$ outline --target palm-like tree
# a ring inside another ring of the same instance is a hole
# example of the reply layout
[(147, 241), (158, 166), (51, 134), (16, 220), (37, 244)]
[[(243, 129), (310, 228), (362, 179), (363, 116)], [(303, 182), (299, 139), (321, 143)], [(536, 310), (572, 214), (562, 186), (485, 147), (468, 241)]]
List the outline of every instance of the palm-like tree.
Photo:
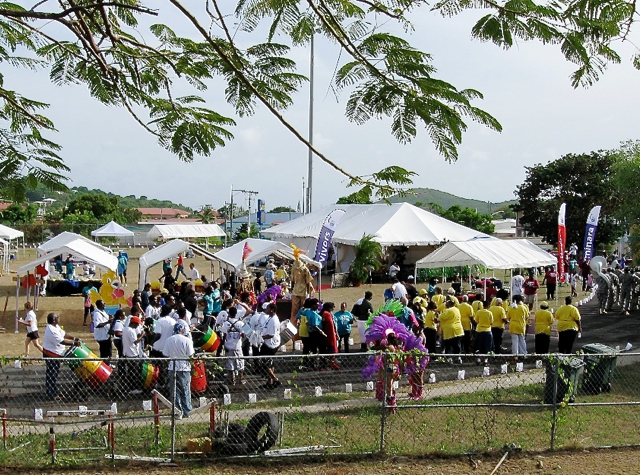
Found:
[(349, 275), (351, 280), (354, 285), (358, 285), (367, 281), (371, 271), (378, 270), (382, 265), (382, 260), (384, 256), (382, 246), (377, 242), (373, 240), (374, 236), (370, 235), (363, 235), (363, 237), (355, 247), (355, 258), (349, 269)]
[(200, 214), (200, 221), (204, 224), (210, 224), (215, 223), (216, 217), (216, 216), (213, 210), (210, 206), (204, 206), (201, 211)]

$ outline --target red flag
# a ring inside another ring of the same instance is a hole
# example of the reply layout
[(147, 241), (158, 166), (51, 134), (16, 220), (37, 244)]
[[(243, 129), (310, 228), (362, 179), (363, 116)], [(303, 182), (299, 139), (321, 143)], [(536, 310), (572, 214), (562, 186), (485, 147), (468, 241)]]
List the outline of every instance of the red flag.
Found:
[(558, 271), (560, 282), (565, 282), (565, 263), (564, 258), (566, 242), (566, 228), (565, 219), (566, 205), (567, 204), (563, 203), (560, 208), (558, 218), (558, 241), (557, 245), (558, 251)]
[(247, 258), (253, 250), (253, 249), (249, 247), (248, 242), (245, 242), (243, 249), (243, 253), (242, 257), (243, 261), (247, 259)]

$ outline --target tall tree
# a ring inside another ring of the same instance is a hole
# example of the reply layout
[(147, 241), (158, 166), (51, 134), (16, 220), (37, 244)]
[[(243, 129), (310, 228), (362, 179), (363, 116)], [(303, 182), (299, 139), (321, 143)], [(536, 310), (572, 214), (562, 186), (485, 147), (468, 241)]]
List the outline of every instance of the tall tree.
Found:
[(557, 244), (557, 219), (560, 206), (563, 202), (567, 204), (566, 217), (567, 243), (574, 243), (582, 247), (587, 216), (592, 207), (598, 205), (602, 207), (596, 238), (597, 242), (609, 244), (620, 236), (621, 226), (614, 217), (619, 213), (621, 202), (612, 178), (616, 155), (605, 150), (586, 154), (568, 154), (546, 165), (539, 164), (532, 167), (526, 167), (526, 178), (524, 183), (518, 186), (516, 193), (520, 202), (512, 208), (523, 213), (520, 221), (531, 233), (543, 237), (547, 243)]
[(613, 181), (618, 191), (619, 195), (624, 197), (624, 206), (619, 207), (618, 216), (622, 222), (631, 225), (640, 223), (640, 194), (635, 191), (640, 183), (640, 140), (623, 142), (619, 149), (613, 152), (617, 158), (613, 168)]
[(454, 205), (441, 214), (444, 218), (457, 223), (490, 235), (494, 230), (494, 226), (492, 223), (492, 218), (490, 214), (483, 214), (479, 213), (475, 210), (468, 207), (463, 208), (458, 205)]
[[(389, 196), (410, 179), (410, 173), (397, 168), (380, 175), (357, 175), (310, 144), (282, 115), (306, 78), (298, 72), (289, 47), (307, 44), (316, 33), (341, 46), (342, 58), (335, 75), (335, 89), (350, 91), (345, 110), (349, 120), (361, 124), (373, 118), (390, 118), (391, 132), (402, 144), (412, 141), (422, 127), (446, 161), (454, 161), (469, 120), (499, 131), (501, 127), (497, 120), (474, 104), (483, 96), (474, 89), (460, 89), (438, 77), (430, 55), (389, 31), (411, 29), (411, 15), (434, 10), (447, 17), (476, 8), (481, 17), (471, 31), (472, 37), (508, 48), (518, 39), (538, 39), (547, 44), (558, 45), (567, 59), (578, 66), (572, 78), (573, 85), (594, 83), (608, 63), (621, 61), (614, 47), (630, 36), (636, 17), (636, 3), (628, 0), (578, 0), (571, 2), (542, 2), (443, 0), (432, 5), (422, 0), (240, 0), (236, 2), (168, 0), (164, 3), (139, 0), (60, 0), (56, 2), (35, 0), (18, 3), (0, 2), (0, 61), (6, 66), (47, 69), (54, 84), (84, 84), (94, 98), (107, 105), (125, 108), (139, 125), (156, 137), (159, 145), (176, 154), (181, 160), (190, 161), (197, 155), (208, 155), (231, 140), (235, 119), (206, 107), (203, 98), (193, 93), (215, 85), (240, 118), (253, 114), (259, 103), (323, 161), (348, 177), (350, 184), (371, 190), (377, 198)], [(66, 168), (51, 137), (55, 126), (41, 113), (48, 105), (6, 88), (0, 80), (0, 193), (19, 197), (40, 181), (51, 188), (64, 188)], [(153, 23), (145, 33), (140, 22), (150, 23), (161, 12), (172, 24)], [(191, 27), (186, 36), (179, 36), (172, 26)], [(260, 31), (268, 31), (263, 43), (255, 40)], [(634, 54), (633, 66), (640, 67), (640, 55)], [(286, 44), (274, 43), (276, 35)]]

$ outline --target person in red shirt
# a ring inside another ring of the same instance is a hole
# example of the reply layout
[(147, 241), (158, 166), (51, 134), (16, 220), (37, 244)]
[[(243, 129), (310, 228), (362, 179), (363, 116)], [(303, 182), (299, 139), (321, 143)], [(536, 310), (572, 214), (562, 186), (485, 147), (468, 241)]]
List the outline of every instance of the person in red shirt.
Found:
[(184, 270), (184, 262), (182, 254), (179, 254), (177, 259), (176, 272), (176, 281), (180, 274), (181, 273), (186, 279), (188, 278)]
[(546, 296), (547, 300), (555, 300), (555, 295), (557, 284), (557, 279), (558, 275), (554, 267), (550, 266), (546, 268), (546, 272), (544, 277), (542, 281), (542, 285), (546, 283)]
[[(322, 319), (322, 329), (326, 336), (324, 343), (324, 352), (321, 348), (321, 353), (332, 355), (338, 352), (337, 333), (332, 312), (336, 308), (333, 302), (324, 302), (321, 315)], [(335, 356), (330, 356), (328, 360), (331, 368), (336, 370), (340, 369), (340, 367), (335, 360)]]
[(524, 302), (528, 305), (530, 312), (533, 308), (533, 306), (537, 292), (540, 286), (539, 282), (535, 278), (533, 273), (529, 273), (528, 277), (525, 281), (523, 285), (524, 297)]

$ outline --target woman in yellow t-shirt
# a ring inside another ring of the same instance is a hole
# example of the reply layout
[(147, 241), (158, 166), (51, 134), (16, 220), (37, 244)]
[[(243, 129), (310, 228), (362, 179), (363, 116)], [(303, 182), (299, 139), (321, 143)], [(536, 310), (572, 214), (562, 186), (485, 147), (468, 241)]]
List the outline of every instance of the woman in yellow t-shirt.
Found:
[(481, 354), (487, 354), (494, 350), (494, 345), (492, 333), (493, 314), (489, 309), (491, 304), (487, 301), (484, 305), (484, 308), (478, 311), (475, 316), (477, 323), (475, 339), (475, 352)]
[(511, 335), (512, 347), (512, 354), (519, 355), (527, 355), (526, 340), (526, 327), (527, 327), (530, 314), (527, 306), (523, 304), (523, 298), (520, 294), (513, 297), (513, 303), (510, 307), (507, 313), (507, 319), (509, 322), (509, 331)]
[(549, 353), (550, 340), (551, 334), (551, 329), (554, 319), (552, 312), (550, 311), (548, 302), (544, 301), (540, 303), (540, 309), (535, 314), (535, 354), (544, 354)]
[(568, 354), (572, 353), (573, 344), (577, 335), (582, 332), (581, 320), (581, 316), (577, 308), (572, 305), (572, 298), (568, 295), (565, 299), (565, 305), (561, 306), (556, 312), (557, 326), (559, 339), (558, 342), (558, 351), (562, 354)]
[(502, 299), (497, 297), (491, 304), (489, 309), (493, 316), (493, 322), (491, 326), (491, 330), (493, 338), (494, 348), (495, 354), (502, 354), (502, 345), (503, 335), (505, 328), (505, 324), (507, 321), (506, 312), (502, 304)]
[(438, 324), (437, 304), (430, 300), (427, 305), (427, 311), (424, 317), (424, 324), (425, 346), (430, 354), (436, 354), (436, 348)]
[(446, 354), (460, 354), (461, 350), (461, 342), (464, 331), (461, 322), (461, 318), (459, 310), (455, 307), (455, 303), (451, 300), (447, 300), (446, 305), (446, 309), (440, 314), (439, 318)]

